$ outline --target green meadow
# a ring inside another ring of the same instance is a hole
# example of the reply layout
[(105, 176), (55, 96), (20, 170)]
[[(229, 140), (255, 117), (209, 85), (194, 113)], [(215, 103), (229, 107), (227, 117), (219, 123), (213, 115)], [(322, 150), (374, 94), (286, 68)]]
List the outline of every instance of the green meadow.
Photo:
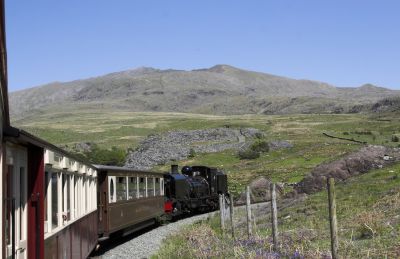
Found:
[[(321, 163), (335, 160), (348, 153), (359, 149), (363, 145), (351, 141), (329, 138), (322, 134), (325, 133), (339, 137), (366, 142), (369, 144), (399, 147), (400, 127), (400, 117), (352, 114), (348, 115), (321, 114), (305, 115), (252, 115), (226, 116), (174, 113), (124, 112), (109, 112), (83, 111), (78, 114), (59, 111), (51, 114), (43, 114), (31, 119), (14, 121), (13, 124), (51, 142), (68, 149), (81, 142), (92, 142), (104, 149), (115, 147), (126, 149), (134, 149), (147, 135), (177, 130), (189, 130), (222, 127), (251, 127), (263, 130), (265, 141), (286, 140), (293, 144), (293, 148), (276, 150), (261, 154), (258, 159), (241, 160), (233, 149), (218, 153), (202, 154), (198, 153), (184, 161), (173, 161), (169, 164), (156, 166), (154, 170), (167, 171), (172, 163), (183, 165), (205, 165), (222, 168), (228, 175), (229, 189), (232, 194), (237, 197), (251, 181), (260, 176), (265, 176), (276, 182), (297, 183), (316, 166)], [(400, 258), (400, 213), (399, 194), (400, 164), (373, 171), (337, 185), (337, 194), (340, 247), (340, 254), (344, 258)], [(290, 245), (282, 247), (282, 253), (288, 256), (298, 251), (307, 258), (321, 258), (329, 252), (329, 230), (326, 191), (307, 196), (305, 200), (279, 211), (279, 220), (282, 242)], [(161, 258), (189, 258), (200, 253), (205, 258), (224, 258), (234, 257), (257, 258), (257, 251), (252, 247), (235, 242), (230, 238), (221, 234), (217, 217), (194, 225), (167, 240), (157, 256)], [(270, 237), (269, 216), (255, 218), (259, 228), (254, 238), (268, 241)], [(245, 241), (244, 227), (239, 225), (238, 230), (241, 237)], [(270, 251), (266, 242), (261, 248)], [(215, 244), (219, 244), (224, 250), (220, 250)], [(289, 186), (284, 191), (291, 191)], [(212, 253), (207, 253), (210, 246)], [(197, 250), (206, 247), (204, 251)]]
[[(15, 126), (20, 127), (54, 144), (70, 149), (77, 143), (84, 142), (96, 143), (100, 148), (109, 149), (116, 147), (126, 150), (136, 148), (141, 141), (150, 134), (160, 133), (177, 130), (190, 130), (221, 127), (252, 127), (264, 131), (266, 141), (287, 140), (295, 146), (289, 149), (283, 149), (261, 154), (259, 158), (251, 160), (240, 160), (234, 150), (228, 150), (220, 153), (198, 154), (186, 161), (177, 161), (181, 165), (192, 165), (199, 164), (222, 168), (229, 175), (230, 191), (236, 194), (242, 191), (245, 185), (258, 176), (265, 176), (277, 182), (295, 183), (301, 180), (312, 168), (321, 163), (335, 159), (361, 147), (358, 143), (325, 137), (322, 133), (366, 142), (370, 144), (393, 146), (398, 146), (399, 142), (392, 142), (393, 136), (400, 136), (400, 122), (399, 118), (389, 120), (385, 117), (372, 117), (368, 115), (279, 115), (247, 115), (225, 116), (177, 113), (131, 112), (107, 112), (90, 110), (77, 113), (57, 111), (52, 113), (40, 114), (33, 118), (13, 122)], [(170, 164), (154, 167), (158, 171), (168, 171)]]

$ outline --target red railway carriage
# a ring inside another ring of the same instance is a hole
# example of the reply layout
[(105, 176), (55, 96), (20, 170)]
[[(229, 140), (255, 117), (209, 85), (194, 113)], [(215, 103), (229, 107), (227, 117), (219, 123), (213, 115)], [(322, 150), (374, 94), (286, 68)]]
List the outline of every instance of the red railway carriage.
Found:
[(108, 238), (111, 234), (127, 234), (153, 224), (157, 223), (157, 219), (164, 214), (164, 183), (163, 174), (152, 172), (135, 170), (127, 168), (108, 166), (100, 166), (95, 166), (98, 170), (98, 194), (99, 232), (100, 240)]
[(97, 243), (97, 201), (96, 197), (97, 173), (94, 167), (86, 163), (80, 162), (64, 151), (23, 131), (9, 126), (4, 132), (3, 149), (5, 157), (2, 175), (3, 201), (4, 228), (3, 232), (4, 258), (86, 258), (93, 249)]

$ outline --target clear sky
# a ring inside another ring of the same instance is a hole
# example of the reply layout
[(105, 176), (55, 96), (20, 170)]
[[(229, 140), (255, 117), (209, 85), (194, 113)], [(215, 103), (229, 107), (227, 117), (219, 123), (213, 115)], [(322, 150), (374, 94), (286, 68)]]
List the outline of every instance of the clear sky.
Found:
[(208, 67), (218, 64), (227, 64), (242, 68), (300, 79), (311, 79), (327, 82), (337, 86), (357, 86), (368, 83), (400, 90), (400, 1), (362, 0), (309, 1), (283, 0), (270, 1), (264, 0), (120, 0), (38, 0), (32, 1), (6, 0), (7, 43), (9, 72), (9, 89), (13, 91), (55, 81), (70, 81), (143, 66), (149, 66), (162, 69), (171, 68), (188, 70)]

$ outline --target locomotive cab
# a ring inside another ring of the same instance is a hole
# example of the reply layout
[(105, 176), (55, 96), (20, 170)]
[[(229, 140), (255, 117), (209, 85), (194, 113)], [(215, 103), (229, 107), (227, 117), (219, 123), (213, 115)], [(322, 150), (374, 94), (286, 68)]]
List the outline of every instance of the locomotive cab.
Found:
[(191, 176), (199, 175), (205, 179), (206, 179), (210, 187), (210, 194), (226, 194), (228, 193), (227, 186), (227, 176), (221, 171), (216, 168), (212, 168), (204, 166), (193, 166), (190, 175)]

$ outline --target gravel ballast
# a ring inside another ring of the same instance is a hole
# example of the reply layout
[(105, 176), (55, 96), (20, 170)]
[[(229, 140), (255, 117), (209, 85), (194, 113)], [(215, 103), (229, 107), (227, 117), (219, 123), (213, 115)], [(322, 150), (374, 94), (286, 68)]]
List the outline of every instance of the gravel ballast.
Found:
[[(219, 211), (214, 211), (184, 219), (164, 225), (133, 238), (130, 240), (110, 249), (100, 256), (94, 258), (129, 258), (136, 259), (149, 258), (156, 253), (161, 247), (164, 240), (169, 236), (179, 233), (183, 227), (193, 224), (198, 221), (205, 220)], [(264, 210), (268, 210), (268, 202), (262, 202), (264, 203), (252, 204), (251, 207), (253, 211), (262, 211), (263, 215), (265, 215)], [(235, 214), (246, 207), (244, 205), (235, 207)]]
[(208, 216), (216, 212), (211, 212), (176, 221), (149, 231), (126, 242), (105, 252), (100, 258), (150, 258), (150, 256), (156, 253), (161, 246), (163, 241), (170, 235), (178, 233), (184, 226), (190, 225), (198, 221), (207, 219)]

